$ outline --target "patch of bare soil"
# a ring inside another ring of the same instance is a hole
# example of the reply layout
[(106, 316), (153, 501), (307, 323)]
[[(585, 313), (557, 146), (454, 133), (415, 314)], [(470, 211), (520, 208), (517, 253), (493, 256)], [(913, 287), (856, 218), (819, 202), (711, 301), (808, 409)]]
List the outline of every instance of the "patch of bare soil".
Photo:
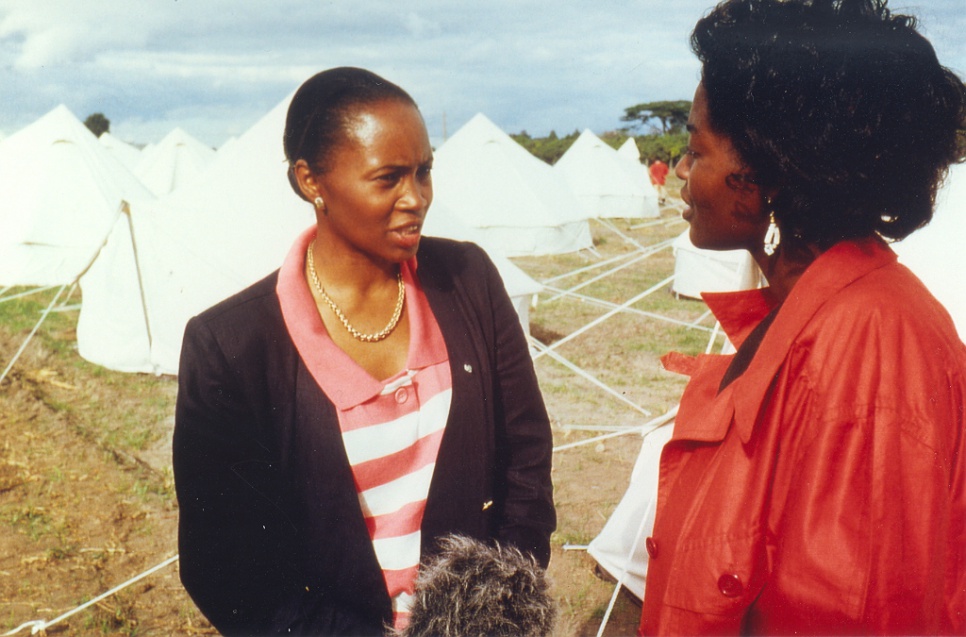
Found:
[[(158, 404), (173, 404), (175, 385), (173, 378), (130, 377), (118, 379), (81, 362), (72, 366), (35, 339), (0, 388), (0, 590), (0, 632), (6, 632), (28, 621), (51, 621), (176, 554), (177, 509), (172, 493), (170, 462), (170, 419), (159, 417)], [(169, 635), (213, 632), (180, 586), (176, 563), (47, 628), (48, 635)], [(0, 351), (15, 352), (24, 334), (2, 331)], [(111, 388), (113, 379), (127, 383), (138, 381), (132, 393)], [(17, 634), (32, 634), (28, 628)]]

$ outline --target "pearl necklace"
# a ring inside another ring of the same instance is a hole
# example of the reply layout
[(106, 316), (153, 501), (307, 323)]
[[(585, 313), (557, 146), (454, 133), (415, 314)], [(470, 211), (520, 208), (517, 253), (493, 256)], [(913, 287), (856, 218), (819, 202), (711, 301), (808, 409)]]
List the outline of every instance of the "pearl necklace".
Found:
[(383, 340), (389, 336), (396, 327), (401, 317), (405, 299), (405, 289), (400, 270), (397, 274), (398, 295), (394, 311), (389, 323), (380, 331), (374, 334), (361, 333), (352, 326), (342, 311), (326, 293), (319, 280), (315, 270), (313, 249), (314, 245), (314, 239), (308, 248), (307, 255), (308, 270), (313, 284), (317, 292), (328, 305), (339, 319), (349, 334), (359, 341), (371, 343)]

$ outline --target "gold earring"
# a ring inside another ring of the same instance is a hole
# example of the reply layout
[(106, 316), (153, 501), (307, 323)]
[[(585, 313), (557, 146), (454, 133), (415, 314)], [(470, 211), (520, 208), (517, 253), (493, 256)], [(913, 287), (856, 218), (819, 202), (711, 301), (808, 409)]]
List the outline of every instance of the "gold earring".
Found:
[(324, 207), (325, 209), (325, 205), (323, 200), (321, 196), (317, 196), (314, 200), (314, 204), (317, 210), (319, 210), (325, 212)]

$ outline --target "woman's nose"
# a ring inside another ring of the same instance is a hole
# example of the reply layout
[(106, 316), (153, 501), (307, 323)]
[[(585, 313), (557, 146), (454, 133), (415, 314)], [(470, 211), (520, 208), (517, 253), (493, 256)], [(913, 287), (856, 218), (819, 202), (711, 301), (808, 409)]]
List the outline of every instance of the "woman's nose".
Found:
[(678, 162), (675, 171), (675, 175), (679, 178), (686, 181), (688, 179), (691, 159), (689, 155), (685, 154)]
[(426, 209), (432, 201), (433, 193), (431, 182), (424, 182), (419, 179), (410, 179), (400, 202), (405, 207), (413, 209)]

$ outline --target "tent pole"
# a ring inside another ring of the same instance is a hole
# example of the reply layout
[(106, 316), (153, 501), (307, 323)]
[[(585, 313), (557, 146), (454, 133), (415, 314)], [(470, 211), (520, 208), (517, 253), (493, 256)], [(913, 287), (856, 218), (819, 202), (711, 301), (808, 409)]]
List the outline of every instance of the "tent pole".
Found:
[(654, 415), (650, 411), (633, 402), (625, 396), (608, 386), (591, 374), (580, 368), (557, 352), (551, 350), (544, 344), (531, 338), (531, 341), (539, 352), (546, 354), (572, 371), (638, 411), (648, 417)]
[(609, 620), (625, 578), (630, 564), (641, 538), (643, 535), (646, 522), (654, 506), (653, 498), (649, 503), (642, 518), (632, 546), (623, 567), (620, 575), (617, 580), (611, 599), (603, 617), (598, 631), (595, 637), (602, 637)]
[(640, 250), (646, 249), (640, 243), (619, 230), (611, 221), (598, 217), (594, 217), (595, 221), (619, 236), (622, 240)]
[[(623, 307), (622, 311), (659, 320), (691, 329), (708, 332), (712, 332), (712, 328), (699, 324), (711, 312), (706, 312), (700, 317), (693, 321), (683, 321), (660, 315), (656, 313), (638, 309), (631, 307)], [(552, 292), (558, 292), (560, 296), (564, 296), (571, 297), (586, 303), (593, 304), (610, 309), (620, 307), (618, 304), (593, 297), (556, 288), (549, 286), (544, 286)]]
[[(55, 285), (51, 286), (46, 286), (34, 288), (0, 299), (0, 302), (8, 301), (27, 296), (37, 293), (56, 288), (58, 286)], [(9, 287), (5, 289), (10, 289)]]
[(127, 202), (122, 202), (122, 211), (126, 216), (128, 224), (138, 283), (142, 308), (145, 324), (149, 356), (150, 357), (153, 350), (153, 341), (149, 315), (148, 310), (139, 255), (133, 222), (129, 207)]
[(606, 313), (597, 319), (548, 346), (546, 346), (546, 350), (540, 352), (534, 357), (534, 360), (540, 356), (550, 351), (555, 349), (606, 320), (632, 306), (649, 295), (671, 283), (674, 279), (674, 274), (636, 296)]
[(582, 267), (578, 269), (560, 274), (541, 281), (542, 284), (546, 284), (551, 283), (577, 275), (589, 271), (595, 270), (605, 266), (637, 256), (635, 251), (617, 255), (595, 263)]

